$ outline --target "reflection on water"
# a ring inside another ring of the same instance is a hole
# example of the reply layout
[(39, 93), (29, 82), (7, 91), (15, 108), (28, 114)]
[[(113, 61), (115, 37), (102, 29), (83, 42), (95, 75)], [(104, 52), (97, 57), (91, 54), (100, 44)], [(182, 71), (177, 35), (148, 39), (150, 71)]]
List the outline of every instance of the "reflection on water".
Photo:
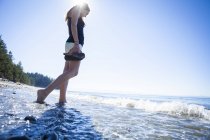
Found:
[[(139, 96), (134, 98), (128, 95), (126, 96), (113, 95), (102, 96), (101, 93), (90, 94), (86, 93), (81, 94), (69, 92), (67, 98), (68, 103), (64, 106), (57, 104), (58, 105), (53, 104), (57, 101), (58, 93), (54, 92), (46, 99), (48, 105), (42, 105), (34, 103), (33, 102), (36, 97), (36, 93), (33, 91), (30, 92), (23, 90), (16, 91), (16, 94), (12, 94), (12, 90), (8, 89), (9, 90), (0, 91), (0, 138), (15, 136), (26, 136), (33, 139), (84, 139), (98, 139), (117, 140), (154, 139), (175, 139), (179, 140), (192, 139), (199, 139), (206, 140), (210, 139), (210, 129), (209, 98), (187, 98), (163, 97)], [(30, 123), (24, 120), (24, 118), (29, 115), (36, 117), (36, 122)]]
[[(15, 101), (15, 97), (10, 99), (9, 95), (0, 95), (1, 104), (0, 127), (1, 125), (0, 138), (1, 140), (4, 139), (17, 136), (26, 136), (31, 139), (89, 139), (102, 139), (102, 135), (95, 130), (90, 117), (84, 115), (79, 111), (73, 108), (68, 107), (64, 105), (58, 105), (60, 104), (52, 105), (42, 105), (35, 103), (31, 103), (19, 100)], [(32, 115), (37, 119), (31, 123), (28, 121), (24, 121), (25, 116)]]

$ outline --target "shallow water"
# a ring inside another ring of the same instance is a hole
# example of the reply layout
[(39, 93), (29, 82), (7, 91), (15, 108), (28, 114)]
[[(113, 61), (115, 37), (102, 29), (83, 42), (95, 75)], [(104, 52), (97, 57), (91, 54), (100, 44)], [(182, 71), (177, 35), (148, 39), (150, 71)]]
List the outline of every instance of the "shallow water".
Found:
[[(205, 140), (210, 139), (210, 98), (181, 97), (144, 96), (136, 95), (125, 95), (102, 93), (69, 92), (67, 97), (68, 102), (66, 105), (62, 106), (55, 104), (58, 99), (58, 92), (54, 91), (46, 100), (49, 105), (41, 105), (32, 102), (36, 99), (36, 93), (33, 91), (18, 89), (7, 89), (5, 88), (0, 90), (0, 138), (7, 138), (13, 136), (19, 136), (24, 135), (32, 139), (40, 139), (48, 137), (55, 137), (58, 139), (103, 139), (118, 140), (159, 139), (178, 139), (176, 140), (185, 139), (200, 139)], [(36, 117), (36, 122), (32, 123), (28, 121), (24, 121), (25, 116), (30, 115)], [(14, 91), (17, 94), (13, 94)]]
[[(91, 120), (90, 116), (86, 116), (76, 109), (66, 105), (52, 104), (47, 104), (41, 105), (33, 102), (35, 99), (35, 93), (31, 93), (19, 90), (14, 92), (17, 94), (13, 94), (13, 91), (9, 90), (3, 90), (0, 94), (0, 102), (1, 106), (0, 111), (0, 139), (5, 139), (17, 136), (26, 136), (31, 139), (42, 139), (51, 137), (57, 139), (102, 139), (101, 134), (95, 130)], [(34, 116), (36, 120), (35, 122), (26, 121), (23, 119), (27, 116)]]

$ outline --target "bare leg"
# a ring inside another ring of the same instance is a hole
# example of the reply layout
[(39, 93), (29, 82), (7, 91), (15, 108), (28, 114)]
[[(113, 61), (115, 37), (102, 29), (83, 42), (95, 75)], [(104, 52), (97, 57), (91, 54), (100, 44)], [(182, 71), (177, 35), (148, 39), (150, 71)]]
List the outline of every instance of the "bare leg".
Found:
[[(60, 87), (60, 92), (59, 103), (65, 103), (66, 101), (66, 93), (68, 84), (68, 80), (64, 82), (63, 82)], [(69, 70), (69, 63), (71, 62), (67, 61), (66, 60), (65, 65), (63, 72), (64, 73)]]
[(69, 61), (69, 70), (65, 72), (59, 76), (58, 76), (56, 80), (54, 81), (44, 89), (40, 90), (38, 90), (37, 95), (37, 102), (39, 103), (43, 103), (45, 99), (49, 94), (49, 93), (53, 91), (56, 87), (61, 86), (61, 83), (62, 85), (64, 81), (65, 82), (71, 78), (77, 75), (78, 73), (79, 68), (80, 64), (80, 61)]

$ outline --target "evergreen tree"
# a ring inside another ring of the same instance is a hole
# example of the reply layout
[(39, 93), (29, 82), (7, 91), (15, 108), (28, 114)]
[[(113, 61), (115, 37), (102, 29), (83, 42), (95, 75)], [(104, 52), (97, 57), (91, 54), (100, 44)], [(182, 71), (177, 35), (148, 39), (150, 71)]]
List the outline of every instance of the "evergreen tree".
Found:
[(37, 73), (26, 73), (23, 71), (23, 67), (21, 62), (17, 63), (19, 64), (15, 64), (13, 63), (13, 59), (14, 59), (11, 51), (8, 53), (6, 45), (0, 35), (0, 78), (5, 78), (14, 82), (18, 82), (27, 84), (40, 87), (45, 87), (50, 83), (51, 83), (53, 79), (50, 78), (41, 74)]
[(10, 60), (13, 61), (13, 56), (11, 51), (10, 50), (8, 55)]
[(8, 52), (6, 46), (6, 45), (2, 39), (0, 35), (0, 77), (6, 78), (10, 80), (12, 80), (12, 60), (10, 59), (8, 54), (6, 53)]
[(4, 61), (6, 57), (5, 54), (6, 56), (7, 51), (6, 50), (6, 46), (1, 38), (1, 35), (0, 38), (0, 77), (4, 77), (4, 68), (5, 70), (4, 66), (4, 62), (6, 61)]
[(38, 87), (45, 87), (49, 85), (53, 80), (53, 79), (38, 73), (27, 73), (28, 77), (29, 75), (31, 85)]

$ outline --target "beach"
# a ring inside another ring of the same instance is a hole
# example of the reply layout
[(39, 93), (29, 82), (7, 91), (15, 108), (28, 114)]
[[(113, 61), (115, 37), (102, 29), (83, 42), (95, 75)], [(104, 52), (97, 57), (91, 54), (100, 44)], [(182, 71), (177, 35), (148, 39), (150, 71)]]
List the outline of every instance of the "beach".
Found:
[(113, 140), (128, 140), (153, 139), (164, 140), (181, 139), (198, 140), (196, 139), (206, 140), (210, 139), (210, 98), (204, 97), (183, 97), (161, 96), (135, 95), (131, 94), (87, 92), (71, 91), (67, 92), (67, 103), (64, 105), (58, 104), (58, 99), (59, 91), (56, 90), (52, 92), (46, 100), (46, 104), (38, 104), (34, 102), (36, 99), (36, 92), (39, 88), (34, 87), (18, 83), (14, 83), (6, 80), (0, 79), (0, 139), (3, 140), (21, 137), (25, 139), (33, 139), (37, 140), (42, 139), (83, 139), (98, 140), (102, 139)]
[(51, 97), (49, 104), (38, 104), (34, 102), (36, 99), (36, 92), (39, 88), (34, 87), (18, 83), (14, 83), (6, 80), (1, 79), (0, 86), (1, 87), (0, 94), (0, 102), (1, 106), (0, 111), (0, 140), (7, 139), (38, 139), (36, 140), (43, 139), (101, 139), (101, 135), (93, 129), (93, 126), (89, 117), (82, 114), (77, 110), (69, 106), (60, 105), (56, 103), (56, 99)]

